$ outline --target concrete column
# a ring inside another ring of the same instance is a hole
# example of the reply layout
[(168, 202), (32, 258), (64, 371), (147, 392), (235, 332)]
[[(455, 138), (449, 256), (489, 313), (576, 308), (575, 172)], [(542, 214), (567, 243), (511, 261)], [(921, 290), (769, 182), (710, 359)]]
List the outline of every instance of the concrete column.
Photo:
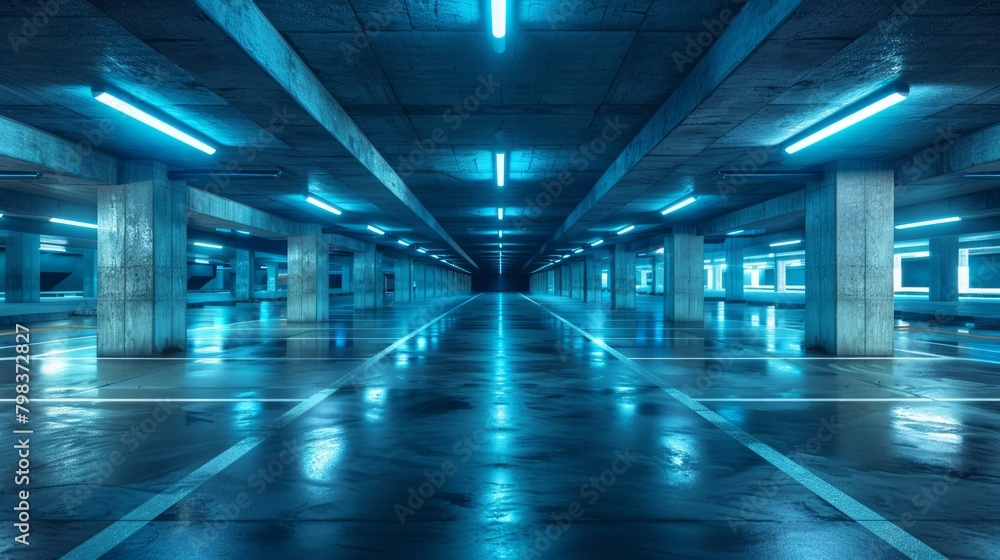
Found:
[(959, 261), (959, 236), (948, 236), (929, 239), (929, 301), (946, 302), (957, 302), (959, 298), (958, 273)]
[(847, 160), (830, 163), (824, 169), (824, 179), (810, 184), (806, 190), (806, 281), (805, 342), (807, 347), (821, 348), (832, 354), (843, 356), (880, 356), (893, 354), (893, 305), (894, 175), (892, 165), (884, 162)]
[(249, 301), (253, 299), (252, 286), (252, 270), (253, 260), (251, 251), (246, 249), (237, 249), (235, 256), (230, 262), (230, 293), (235, 301)]
[(561, 274), (562, 286), (560, 290), (560, 295), (568, 298), (572, 297), (572, 267), (570, 263), (568, 263), (560, 267), (562, 272)]
[(97, 298), (97, 251), (94, 249), (82, 249), (82, 256), (83, 282), (83, 297), (88, 298)]
[(187, 235), (187, 183), (168, 180), (166, 165), (154, 162), (122, 162), (117, 175), (122, 184), (98, 186), (98, 250), (97, 356), (150, 356), (186, 349)]
[(288, 278), (287, 318), (289, 322), (326, 322), (329, 318), (329, 245), (323, 238), (320, 228), (316, 227), (306, 235), (288, 237)]
[(395, 265), (395, 301), (406, 303), (412, 301), (412, 265), (413, 267), (412, 258), (407, 256), (397, 258)]
[(673, 322), (700, 323), (704, 322), (704, 238), (696, 233), (692, 226), (674, 226), (673, 231), (664, 237), (664, 320)]
[(415, 283), (414, 294), (414, 301), (420, 301), (428, 299), (427, 290), (427, 284), (425, 278), (427, 265), (426, 261), (417, 258), (413, 263), (411, 272), (413, 281)]
[(584, 300), (584, 289), (585, 261), (582, 259), (577, 259), (571, 263), (571, 269), (572, 273), (571, 278), (571, 292), (570, 297), (579, 300)]
[(353, 272), (354, 304), (354, 310), (373, 310), (382, 308), (383, 294), (383, 278), (381, 257), (374, 244), (366, 245), (365, 251), (354, 253)]
[(617, 244), (612, 251), (611, 276), (612, 309), (621, 310), (636, 310), (635, 271), (635, 253), (631, 252), (627, 244)]
[(725, 301), (729, 303), (745, 303), (744, 288), (744, 273), (743, 269), (744, 251), (742, 244), (731, 239), (726, 241), (725, 245), (726, 259), (726, 265), (724, 281), (725, 287)]
[(268, 264), (267, 267), (267, 288), (266, 288), (268, 292), (276, 292), (278, 288), (277, 287), (278, 267), (277, 264)]
[(602, 300), (602, 260), (593, 255), (590, 255), (585, 258), (584, 265), (584, 301), (591, 303), (600, 303)]
[(543, 293), (550, 295), (556, 295), (555, 270), (552, 267), (545, 272), (545, 288)]
[(40, 234), (23, 234), (19, 233), (7, 235), (5, 251), (6, 256), (5, 277), (5, 303), (36, 303), (40, 301)]

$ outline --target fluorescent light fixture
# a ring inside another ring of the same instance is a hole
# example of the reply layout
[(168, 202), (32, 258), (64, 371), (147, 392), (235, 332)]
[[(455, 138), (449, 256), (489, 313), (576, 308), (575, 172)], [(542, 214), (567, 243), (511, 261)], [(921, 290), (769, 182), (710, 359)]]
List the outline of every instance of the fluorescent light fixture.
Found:
[(562, 255), (562, 259), (570, 258), (571, 255), (567, 254), (566, 255)]
[(46, 251), (57, 252), (66, 252), (66, 248), (62, 246), (58, 245), (46, 244), (39, 244), (40, 250)]
[(193, 242), (193, 245), (200, 247), (212, 249), (223, 249), (223, 246), (212, 244), (201, 242)]
[(665, 248), (661, 247), (654, 252), (656, 254), (664, 254)]
[(795, 245), (801, 243), (801, 240), (789, 240), (791, 241), (787, 241), (774, 243), (769, 244), (770, 247), (779, 247), (784, 246)]
[(425, 254), (427, 253), (427, 249), (423, 248), (419, 248), (416, 250), (420, 253)]
[(492, 28), (493, 37), (499, 39), (504, 38), (506, 34), (507, 20), (507, 4), (506, 0), (491, 0)]
[(203, 259), (196, 259), (195, 258), (194, 263), (199, 264), (210, 264), (210, 261)]
[(630, 225), (618, 231), (617, 232), (618, 235), (622, 235), (631, 231), (636, 227), (634, 225)]
[(696, 197), (689, 197), (668, 207), (661, 211), (661, 215), (666, 215), (692, 204), (696, 201)]
[(498, 244), (500, 249), (504, 248), (503, 247), (503, 244), (501, 243)]
[(911, 223), (896, 225), (894, 229), (908, 229), (927, 226), (961, 221), (961, 217), (948, 217), (946, 218), (942, 218), (923, 221)]
[(97, 225), (83, 222), (58, 218), (50, 218), (49, 222), (60, 224), (93, 229), (97, 229)]
[(0, 171), (0, 180), (34, 180), (38, 179), (42, 176), (41, 172), (6, 171), (5, 171)]
[(498, 234), (499, 236), (499, 238), (503, 238), (503, 230), (499, 230)]
[(368, 230), (379, 235), (384, 235), (385, 233), (384, 231), (379, 228), (376, 227), (371, 225), (366, 226)]
[(573, 251), (574, 254), (578, 254), (584, 251), (584, 249), (582, 248), (578, 248)]
[(822, 172), (796, 171), (768, 171), (746, 172), (729, 172), (719, 171), (722, 179), (769, 180), (807, 181), (814, 180), (820, 180), (824, 176)]
[[(969, 173), (964, 175), (964, 178), (969, 179), (1000, 179), (1000, 172), (977, 172), (975, 173)], [(3, 173), (0, 173), (0, 178), (3, 178)]]
[(306, 201), (311, 204), (334, 214), (338, 216), (342, 214), (342, 211), (323, 201), (311, 196), (307, 196)]
[(220, 233), (230, 233), (233, 231), (232, 230), (225, 228), (216, 228), (216, 231)]
[(250, 232), (248, 231), (240, 230), (236, 230), (236, 233), (244, 235), (250, 235)]
[(409, 247), (410, 245), (411, 244), (401, 239), (396, 241), (398, 244), (403, 246), (404, 247)]
[(225, 169), (215, 170), (197, 170), (184, 170), (168, 171), (168, 178), (171, 180), (186, 180), (190, 181), (207, 180), (223, 177), (233, 179), (239, 179), (243, 180), (254, 179), (277, 179), (283, 174), (282, 170), (276, 169), (243, 170), (231, 171), (226, 171)]
[(96, 87), (92, 92), (96, 100), (186, 144), (210, 155), (215, 153), (216, 149), (171, 125), (112, 94)]
[(828, 125), (808, 135), (785, 148), (785, 152), (790, 155), (825, 139), (905, 100), (909, 93), (909, 86), (897, 83), (892, 86), (889, 90), (878, 93), (868, 102), (864, 102), (861, 108), (852, 111)]
[(431, 257), (436, 259), (440, 260), (440, 257), (437, 255), (431, 255)]
[(3, 216), (3, 214), (0, 214), (0, 218), (4, 217)]
[(503, 152), (495, 153), (496, 163), (497, 183), (498, 187), (503, 187), (505, 184), (505, 153)]
[(497, 209), (497, 215), (499, 220), (503, 220), (504, 214), (504, 210), (502, 207)]
[(593, 248), (594, 247), (598, 246), (604, 243), (604, 239), (600, 239), (590, 244)]
[(727, 233), (726, 235), (731, 235), (729, 236), (736, 235), (737, 235), (745, 232), (745, 230), (741, 229)]

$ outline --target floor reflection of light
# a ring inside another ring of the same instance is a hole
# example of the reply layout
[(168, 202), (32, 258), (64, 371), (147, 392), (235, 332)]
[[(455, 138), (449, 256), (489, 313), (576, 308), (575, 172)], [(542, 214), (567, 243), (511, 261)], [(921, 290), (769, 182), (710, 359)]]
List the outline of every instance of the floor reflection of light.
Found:
[(697, 473), (691, 466), (698, 462), (698, 454), (692, 443), (688, 437), (676, 435), (667, 435), (661, 442), (666, 452), (666, 469), (664, 474), (668, 484), (675, 486), (687, 486), (693, 484), (697, 477)]
[(49, 358), (40, 362), (40, 367), (39, 369), (41, 373), (51, 374), (60, 373), (66, 369), (69, 365), (69, 364), (66, 360), (58, 358)]
[(515, 488), (511, 481), (511, 477), (507, 469), (494, 469), (489, 485), (487, 516), (488, 522), (497, 523), (510, 523), (516, 521), (517, 517), (512, 505)]
[(751, 316), (751, 326), (755, 327), (759, 327), (760, 325), (760, 316), (757, 314), (755, 314)]
[(242, 401), (233, 404), (234, 414), (234, 423), (239, 427), (254, 421), (262, 410), (263, 406), (259, 401)]
[[(918, 448), (926, 448), (925, 442), (929, 440), (936, 443), (947, 444), (942, 447), (936, 449), (951, 452), (958, 452), (957, 446), (963, 443), (964, 439), (962, 435), (956, 432), (963, 425), (957, 418), (911, 408), (898, 407), (892, 410), (894, 418), (893, 425), (896, 434)], [(926, 457), (934, 457), (931, 453)]]
[(329, 471), (339, 460), (343, 451), (342, 430), (339, 426), (313, 430), (312, 435), (317, 439), (306, 445), (302, 455), (304, 475), (311, 480), (330, 481)]
[(426, 337), (420, 336), (416, 338), (416, 344), (417, 350), (426, 350), (427, 348), (427, 341)]
[(397, 366), (404, 367), (408, 366), (409, 362), (409, 355), (405, 353), (401, 353), (396, 356), (395, 363)]
[(385, 397), (385, 392), (384, 388), (370, 388), (366, 390), (364, 394), (364, 398), (365, 402), (372, 404), (381, 405), (384, 403)]

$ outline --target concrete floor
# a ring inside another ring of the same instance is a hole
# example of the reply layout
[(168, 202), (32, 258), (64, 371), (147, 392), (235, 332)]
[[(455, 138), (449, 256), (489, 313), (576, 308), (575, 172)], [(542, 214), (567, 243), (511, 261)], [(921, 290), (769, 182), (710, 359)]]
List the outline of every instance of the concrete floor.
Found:
[[(356, 313), (334, 298), (329, 326), (286, 326), (281, 302), (189, 310), (188, 355), (145, 360), (94, 360), (93, 317), (33, 325), (32, 547), (26, 548), (4, 539), (0, 551), (21, 558), (52, 558), (76, 550), (76, 557), (139, 558), (193, 557), (470, 558), (938, 558), (988, 558), (1000, 550), (995, 504), (1000, 497), (1000, 397), (995, 388), (1000, 366), (1000, 346), (993, 334), (899, 329), (895, 359), (838, 359), (802, 351), (802, 310), (708, 304), (703, 328), (663, 325), (659, 302), (640, 298), (638, 311), (611, 312), (559, 297), (488, 294), (421, 305), (401, 303), (377, 313)], [(9, 528), (13, 511), (5, 505), (0, 518)], [(0, 348), (0, 357), (10, 365), (14, 349)], [(6, 375), (2, 397), (14, 396)], [(7, 484), (1, 502), (14, 503)], [(13, 414), (9, 397), (1, 408)]]

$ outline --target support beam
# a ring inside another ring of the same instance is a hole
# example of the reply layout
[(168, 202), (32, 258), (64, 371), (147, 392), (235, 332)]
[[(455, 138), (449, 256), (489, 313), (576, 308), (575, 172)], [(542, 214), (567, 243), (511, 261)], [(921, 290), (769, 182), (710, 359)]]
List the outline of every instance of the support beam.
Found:
[(419, 228), (441, 239), (473, 266), (479, 267), (450, 236), (411, 191), (296, 52), (270, 22), (252, 0), (194, 0), (195, 4), (227, 34), (305, 110), (321, 126), (359, 162), (389, 194), (402, 204), (393, 204), (387, 197), (381, 208), (390, 213), (399, 210), (400, 214), (415, 215), (424, 227)]
[(97, 298), (97, 251), (94, 249), (82, 249), (83, 298)]
[(413, 262), (413, 267), (412, 271), (413, 281), (415, 285), (414, 290), (414, 295), (415, 301), (425, 301), (430, 298), (428, 290), (427, 275), (428, 264), (426, 260), (416, 258)]
[(740, 229), (766, 228), (771, 223), (780, 221), (786, 222), (791, 219), (803, 217), (805, 212), (805, 190), (800, 190), (765, 201), (706, 221), (699, 225), (699, 233), (704, 236), (719, 236)]
[(39, 234), (19, 233), (7, 235), (5, 241), (5, 256), (6, 260), (4, 289), (5, 293), (5, 303), (36, 303), (40, 301), (40, 238)]
[(0, 116), (0, 136), (3, 140), (0, 144), (0, 164), (6, 169), (22, 169), (70, 176), (97, 185), (117, 184), (118, 162), (114, 157), (93, 150), (92, 146), (78, 144), (7, 118)]
[(577, 259), (571, 262), (571, 289), (570, 298), (578, 300), (584, 300), (585, 268), (585, 261), (582, 259)]
[(601, 304), (603, 298), (602, 265), (602, 260), (595, 255), (589, 255), (585, 257), (584, 286), (584, 302)]
[(958, 275), (959, 261), (959, 236), (948, 236), (929, 239), (929, 301), (940, 302), (959, 302), (959, 279)]
[(727, 239), (724, 244), (725, 248), (725, 258), (726, 266), (724, 275), (725, 295), (725, 301), (728, 303), (745, 303), (744, 286), (744, 273), (743, 266), (745, 254), (744, 251), (745, 241), (738, 239)]
[(612, 253), (611, 272), (611, 290), (612, 294), (611, 303), (611, 308), (617, 310), (636, 310), (636, 291), (635, 276), (636, 272), (635, 255), (626, 242), (614, 246)]
[(682, 323), (704, 323), (704, 238), (696, 234), (694, 228), (689, 226), (674, 226), (673, 231), (664, 237), (664, 270), (665, 274), (664, 295), (664, 321)]
[(869, 161), (839, 161), (826, 166), (824, 179), (808, 186), (806, 196), (806, 274), (805, 341), (807, 347), (820, 348), (837, 356), (885, 356), (893, 354), (893, 215), (894, 183), (891, 163)]
[(354, 310), (374, 310), (383, 308), (383, 279), (381, 255), (374, 244), (367, 244), (366, 250), (354, 254), (353, 275), (354, 299)]
[(287, 279), (288, 289), (287, 320), (291, 323), (310, 323), (325, 322), (329, 320), (329, 248), (318, 226), (304, 228), (303, 234), (289, 237), (287, 260), (288, 272)]
[(149, 356), (184, 350), (186, 346), (187, 238), (186, 209), (187, 188), (183, 183), (168, 180), (166, 166), (153, 162), (129, 162), (123, 164), (117, 174), (123, 183), (98, 186), (98, 271), (97, 356)]

